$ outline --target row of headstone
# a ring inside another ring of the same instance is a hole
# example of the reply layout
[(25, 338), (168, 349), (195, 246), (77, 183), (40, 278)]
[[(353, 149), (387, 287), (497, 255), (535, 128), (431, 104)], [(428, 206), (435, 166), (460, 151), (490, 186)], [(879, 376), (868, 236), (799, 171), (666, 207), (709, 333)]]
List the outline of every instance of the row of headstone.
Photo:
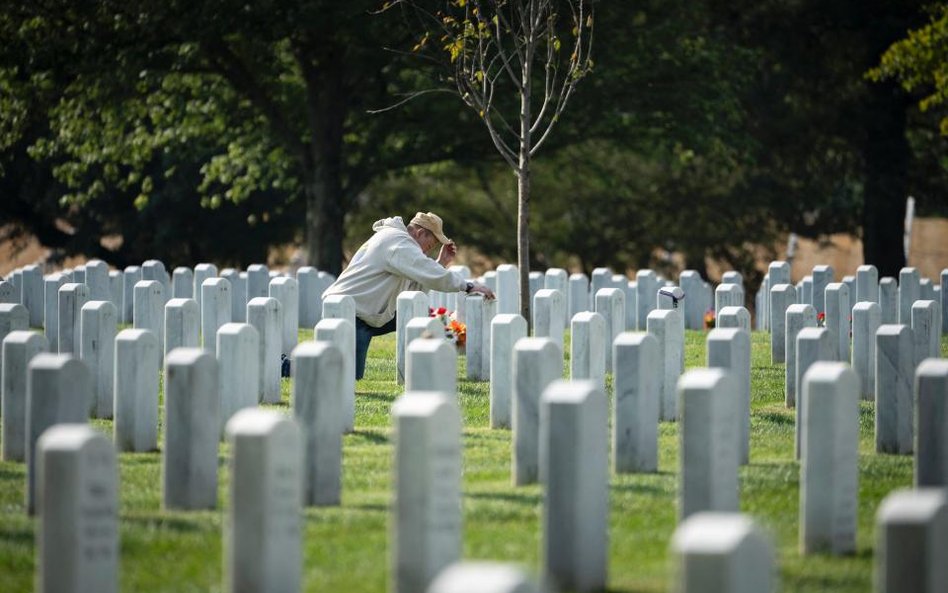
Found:
[[(684, 593), (699, 593), (709, 591), (735, 593), (769, 593), (775, 590), (776, 574), (776, 556), (772, 540), (749, 516), (738, 513), (702, 512), (694, 515), (681, 523), (674, 533), (671, 545), (675, 560), (675, 590)], [(936, 562), (933, 557), (933, 533), (940, 529), (943, 521), (944, 494), (926, 492), (923, 499), (917, 495), (899, 502), (901, 521), (892, 521), (893, 531), (906, 523), (914, 528), (910, 536), (899, 534), (901, 538), (891, 546), (904, 542), (912, 544), (910, 550), (920, 549), (927, 553), (919, 557), (904, 551), (885, 573), (892, 573), (891, 580), (900, 586), (904, 583), (897, 571), (912, 571), (912, 590), (932, 592), (931, 583), (940, 583), (941, 569), (933, 566)], [(482, 562), (459, 561), (448, 565), (432, 581), (427, 589), (428, 593), (537, 593), (542, 590), (521, 567), (495, 562)], [(937, 517), (936, 521), (921, 521), (907, 506), (918, 500), (925, 500), (923, 517)], [(555, 587), (562, 580), (545, 572), (546, 587)], [(578, 591), (588, 590), (582, 583), (575, 586)], [(882, 590), (886, 593), (902, 589), (894, 587)]]
[[(674, 285), (660, 277), (652, 270), (638, 270), (636, 279), (631, 281), (623, 274), (615, 274), (608, 268), (601, 267), (593, 270), (591, 277), (581, 273), (568, 274), (566, 270), (559, 268), (550, 268), (544, 273), (530, 272), (530, 302), (536, 307), (536, 297), (544, 290), (558, 291), (563, 304), (563, 319), (572, 319), (577, 313), (596, 310), (596, 296), (602, 289), (617, 289), (624, 295), (625, 309), (624, 329), (631, 331), (645, 331), (648, 313), (661, 307), (657, 291), (665, 287)], [(704, 313), (713, 306), (713, 295), (709, 284), (703, 281), (698, 273), (692, 270), (686, 270), (681, 273), (679, 281), (686, 296), (680, 312), (685, 327), (689, 329), (700, 329), (704, 327)], [(518, 274), (516, 266), (504, 264), (478, 278), (497, 292), (497, 313), (519, 313), (519, 293)], [(436, 293), (432, 293), (431, 307), (445, 306), (450, 310), (443, 295), (435, 297)], [(733, 272), (726, 276), (728, 280), (741, 281), (739, 273)], [(543, 298), (549, 298), (549, 293), (543, 293)], [(458, 311), (462, 306), (457, 302)]]
[[(288, 353), (295, 344), (290, 335), (290, 328), (312, 328), (321, 318), (323, 292), (334, 280), (333, 276), (310, 267), (300, 267), (294, 280), (269, 270), (263, 264), (250, 265), (245, 273), (229, 268), (219, 271), (215, 265), (207, 263), (198, 264), (193, 268), (177, 267), (170, 276), (160, 261), (151, 259), (140, 266), (128, 266), (122, 271), (110, 270), (101, 260), (91, 260), (84, 265), (44, 276), (37, 265), (14, 270), (10, 282), (0, 282), (0, 303), (22, 303), (30, 314), (30, 327), (44, 327), (50, 342), (59, 345), (59, 288), (66, 284), (81, 284), (86, 286), (86, 300), (111, 301), (117, 310), (119, 323), (134, 323), (134, 303), (135, 287), (141, 280), (159, 283), (165, 301), (175, 298), (190, 298), (197, 302), (199, 311), (203, 311), (203, 285), (207, 280), (227, 280), (231, 310), (228, 321), (245, 322), (246, 305), (252, 298), (272, 296), (283, 304), (287, 324), (284, 353)], [(276, 281), (276, 286), (271, 290), (271, 282)]]
[[(880, 278), (877, 268), (871, 265), (860, 265), (853, 276), (844, 276), (839, 284), (845, 286), (850, 307), (861, 302), (877, 302), (881, 309), (881, 323), (886, 324), (900, 323), (906, 325), (910, 323), (912, 305), (919, 300), (930, 300), (938, 302), (943, 312), (948, 304), (948, 269), (942, 270), (937, 284), (929, 279), (920, 277), (917, 268), (907, 267), (900, 269), (898, 278), (886, 277)], [(819, 265), (814, 267), (810, 275), (805, 276), (795, 285), (796, 303), (812, 305), (818, 313), (825, 313), (834, 304), (826, 301), (825, 292), (828, 287), (834, 284), (835, 272), (831, 266)], [(770, 329), (776, 315), (768, 310), (772, 289), (777, 285), (790, 282), (784, 273), (778, 277), (785, 282), (778, 282), (773, 279), (776, 268), (786, 262), (772, 262), (758, 293), (758, 310), (769, 314), (764, 316), (758, 315), (759, 329)], [(948, 333), (948, 321), (941, 319), (941, 333)]]
[[(719, 403), (717, 408), (711, 408), (716, 404), (708, 404), (708, 407), (704, 408), (700, 406), (692, 406), (691, 408), (687, 408), (687, 403), (685, 403), (686, 409), (692, 409), (691, 418), (700, 418), (703, 409), (707, 409), (713, 418), (719, 417), (716, 415), (725, 414), (721, 417), (725, 417), (730, 413), (727, 408), (728, 404), (724, 404), (722, 408)], [(570, 422), (574, 421), (590, 423), (590, 420), (583, 420), (583, 418), (591, 418), (585, 415), (586, 413), (577, 410), (570, 412), (564, 411), (563, 414), (564, 414), (562, 422)], [(587, 543), (591, 537), (595, 541), (604, 530), (600, 530), (590, 529), (588, 533), (592, 534), (586, 538), (583, 537), (581, 533), (572, 537), (562, 538), (571, 546), (573, 540), (579, 540)], [(602, 422), (593, 422), (589, 425), (596, 427), (594, 429), (583, 431), (575, 431), (579, 438), (590, 433), (601, 434), (603, 431), (604, 421)], [(578, 401), (584, 398), (580, 398), (573, 393), (562, 396), (563, 401), (559, 402), (559, 403), (566, 406), (573, 406), (578, 405)], [(715, 389), (714, 381), (708, 382), (697, 381), (697, 388), (700, 390), (710, 389), (709, 393), (721, 392), (720, 388)], [(577, 503), (569, 497), (584, 496), (590, 496), (587, 494), (578, 495), (574, 494), (569, 495), (564, 495), (565, 502), (561, 503), (565, 505), (567, 510), (561, 511), (566, 513), (572, 504), (574, 507), (578, 507)], [(721, 492), (726, 493), (730, 488), (725, 488), (720, 492), (714, 489), (713, 484), (712, 487), (708, 488), (712, 493), (708, 495), (711, 500), (717, 500), (713, 497), (716, 495), (723, 500), (726, 500), (726, 496), (721, 497)], [(577, 455), (576, 449), (586, 450), (584, 449), (589, 446), (578, 447), (568, 447), (560, 443), (556, 443), (564, 447), (565, 454), (571, 451), (573, 455)], [(542, 463), (543, 447), (544, 440), (541, 440), (540, 444), (541, 454), (541, 459), (539, 473), (542, 480), (545, 470), (542, 468), (547, 467)], [(571, 569), (568, 564), (559, 563), (555, 568), (561, 571), (578, 570), (581, 575), (583, 571), (576, 569)], [(556, 575), (550, 575), (551, 580), (556, 579), (578, 578), (579, 577), (561, 576), (557, 573)], [(707, 421), (702, 424), (709, 426), (719, 425), (722, 423), (711, 421)], [(737, 454), (737, 448), (734, 444), (729, 445), (725, 442), (723, 446), (727, 447), (731, 446), (735, 453), (735, 459)], [(725, 431), (720, 431), (724, 434), (733, 434), (739, 432), (736, 430), (729, 430)], [(571, 585), (578, 590), (587, 590), (580, 584)], [(683, 395), (682, 400), (684, 402), (689, 402), (694, 399), (699, 399), (697, 398), (689, 398)], [(712, 443), (712, 448), (717, 451), (721, 444), (721, 443)], [(588, 573), (594, 576), (599, 573), (593, 569), (589, 569)], [(683, 410), (683, 432), (687, 432), (684, 426), (686, 422), (684, 414), (686, 413)], [(720, 439), (722, 435), (712, 435), (708, 437), (712, 439), (716, 438)], [(720, 473), (725, 476), (729, 475), (732, 472), (724, 471)], [(540, 422), (541, 432), (542, 432), (544, 422), (541, 418)], [(601, 416), (597, 413), (590, 416), (593, 418), (597, 418)], [(685, 460), (683, 454), (683, 468), (687, 465), (687, 461)], [(567, 419), (576, 417), (579, 416), (580, 420), (567, 420)], [(711, 346), (709, 343), (709, 361), (710, 363), (711, 351)], [(720, 480), (717, 482), (723, 482), (724, 484), (728, 484), (728, 480)], [(719, 398), (714, 401), (726, 401), (725, 398)], [(573, 581), (556, 580), (554, 582), (571, 582)], [(682, 494), (683, 502), (687, 497), (689, 500), (694, 497), (689, 498)], [(549, 417), (559, 417), (551, 412)], [(698, 424), (698, 420), (694, 420), (692, 424), (696, 425)], [(541, 403), (553, 405), (545, 400)], [(720, 375), (727, 376), (727, 373), (721, 372)], [(732, 419), (736, 419), (736, 414), (732, 414)], [(593, 510), (598, 509), (597, 505), (592, 507)], [(543, 410), (547, 408), (541, 408), (541, 415), (543, 414)], [(560, 360), (560, 371), (563, 363)], [(682, 387), (683, 391), (687, 389), (687, 387)], [(579, 459), (586, 459), (583, 457), (576, 457)], [(689, 475), (694, 473), (693, 468)], [(684, 510), (685, 506), (684, 501), (682, 507)], [(683, 383), (687, 384), (688, 382), (683, 380)], [(543, 481), (549, 480), (549, 473), (547, 479)], [(702, 490), (698, 490), (699, 495)], [(587, 520), (587, 524), (592, 522)], [(738, 334), (741, 332), (732, 332)], [(337, 368), (342, 365), (336, 365)], [(596, 518), (594, 514), (592, 518)], [(723, 381), (719, 379), (718, 382)], [(728, 391), (726, 388), (724, 391)], [(699, 410), (696, 412), (693, 410)], [(719, 447), (715, 447), (716, 444)], [(683, 447), (683, 453), (685, 448)], [(579, 463), (574, 461), (573, 463)], [(734, 473), (736, 474), (736, 469)]]
[[(598, 590), (606, 584), (607, 500), (605, 454), (595, 439), (606, 427), (605, 396), (592, 383), (556, 383), (542, 395), (541, 450), (545, 492), (542, 578), (549, 586), (580, 591)], [(392, 549), (394, 590), (456, 590), (482, 572), (441, 572), (459, 559), (461, 534), (460, 487), (460, 417), (454, 400), (439, 393), (409, 393), (396, 404), (396, 507)], [(300, 516), (302, 475), (301, 436), (297, 423), (274, 412), (254, 410), (235, 415), (227, 429), (232, 454), (230, 500), (224, 535), (226, 591), (249, 585), (264, 590), (299, 587), (301, 564)], [(38, 442), (38, 580), (41, 590), (116, 590), (118, 556), (117, 474), (114, 451), (106, 439), (86, 425), (64, 425), (48, 430)], [(805, 379), (804, 398), (808, 400), (804, 460), (801, 470), (801, 546), (805, 554), (820, 550), (838, 554), (853, 550), (855, 532), (854, 501), (858, 438), (856, 375), (842, 363), (816, 365)], [(678, 560), (679, 591), (696, 591), (712, 585), (733, 591), (771, 591), (774, 570), (772, 545), (748, 517), (714, 509), (690, 512), (677, 529), (671, 545)], [(935, 591), (944, 582), (943, 563), (937, 561), (948, 523), (943, 489), (892, 493), (878, 511), (879, 547), (877, 570), (880, 591)], [(726, 410), (726, 397), (715, 397), (728, 373), (698, 369), (681, 381), (687, 415), (705, 409), (711, 416)], [(711, 503), (728, 505), (726, 496), (716, 503), (713, 495), (731, 492), (730, 480), (716, 480), (724, 488), (711, 488)], [(720, 447), (729, 439), (704, 431), (701, 437)]]
[[(852, 283), (828, 283), (823, 290), (823, 325), (827, 330), (834, 349), (834, 360), (850, 362), (859, 377), (863, 399), (873, 399), (875, 391), (875, 333), (883, 322), (882, 306), (870, 300), (854, 301), (861, 296), (867, 298), (877, 297), (881, 292), (871, 290), (877, 275), (873, 266), (860, 266)], [(801, 294), (793, 292), (789, 285), (782, 284), (770, 287), (770, 318), (772, 362), (786, 362), (786, 403), (792, 408), (795, 400), (795, 356), (794, 345), (797, 333), (804, 326), (817, 326), (817, 309), (803, 301)], [(940, 353), (940, 328), (943, 324), (940, 303), (930, 300), (915, 300), (911, 307), (910, 325), (913, 329), (916, 356), (915, 365), (924, 357), (938, 357)], [(822, 266), (817, 275), (821, 282), (825, 275), (831, 273), (827, 266)]]
[[(229, 501), (223, 537), (225, 591), (297, 591), (300, 586), (302, 570), (301, 512), (303, 475), (301, 430), (294, 420), (272, 411), (246, 409), (228, 422), (227, 433), (231, 451)], [(115, 450), (106, 437), (85, 424), (57, 423), (44, 432), (37, 442), (37, 591), (47, 592), (118, 591), (119, 554), (118, 471)], [(193, 357), (210, 359), (205, 351), (191, 350)], [(200, 493), (175, 493), (185, 500)], [(177, 365), (180, 350), (168, 358)], [(206, 468), (188, 467), (185, 471), (196, 472)], [(199, 377), (188, 375), (189, 382)]]
[[(83, 336), (80, 357), (89, 388), (88, 398), (82, 398), (89, 407), (84, 416), (115, 417), (115, 439), (119, 450), (147, 451), (157, 449), (158, 390), (160, 349), (155, 332), (145, 329), (132, 329), (116, 334), (116, 312), (110, 302), (92, 300), (83, 307)], [(257, 375), (272, 375), (275, 387), (269, 401), (279, 401), (278, 332), (279, 325), (275, 319), (267, 319), (267, 312), (279, 311), (279, 304), (273, 299), (258, 299), (249, 306), (251, 321), (257, 322), (256, 308), (261, 310), (259, 329), (251, 324), (225, 323), (217, 332), (217, 356), (221, 371), (218, 383), (222, 389), (211, 391), (220, 408), (221, 424), (237, 410), (265, 401)], [(49, 348), (43, 335), (27, 331), (23, 306), (4, 304), (0, 309), (10, 309), (8, 316), (0, 312), (0, 320), (15, 329), (3, 341), (3, 367), (7, 370), (3, 383), (3, 445), (4, 459), (18, 460), (27, 457), (29, 427), (27, 381), (29, 363), (38, 354)], [(179, 318), (181, 327), (167, 334), (172, 335), (193, 336), (175, 347), (196, 347), (196, 317), (175, 316), (175, 308), (167, 307), (165, 326), (172, 326)], [(260, 349), (260, 336), (272, 335), (269, 350)], [(326, 323), (352, 327), (348, 321), (327, 319)], [(190, 305), (192, 311), (197, 305), (190, 299), (171, 299)], [(352, 418), (354, 405), (351, 388), (348, 403)], [(352, 359), (351, 347), (345, 347), (346, 358)], [(351, 332), (346, 332), (347, 344), (352, 344)], [(220, 434), (221, 426), (217, 426), (214, 434)], [(259, 373), (262, 367), (271, 372)]]

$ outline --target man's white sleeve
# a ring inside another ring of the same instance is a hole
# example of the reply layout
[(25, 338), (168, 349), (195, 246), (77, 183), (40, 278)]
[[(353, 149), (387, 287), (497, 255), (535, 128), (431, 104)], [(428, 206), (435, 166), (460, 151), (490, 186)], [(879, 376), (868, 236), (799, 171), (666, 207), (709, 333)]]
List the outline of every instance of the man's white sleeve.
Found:
[(388, 264), (389, 271), (407, 278), (419, 284), (426, 290), (435, 290), (445, 292), (465, 291), (466, 281), (460, 274), (450, 271), (434, 260), (426, 256), (417, 245), (409, 245), (403, 243), (392, 248)]

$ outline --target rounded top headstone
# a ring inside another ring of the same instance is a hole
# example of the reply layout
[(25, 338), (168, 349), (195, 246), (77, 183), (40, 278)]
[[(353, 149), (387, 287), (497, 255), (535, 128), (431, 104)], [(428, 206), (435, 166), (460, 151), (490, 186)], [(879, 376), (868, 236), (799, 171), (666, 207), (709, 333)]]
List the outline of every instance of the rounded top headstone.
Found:
[(876, 334), (878, 336), (897, 336), (911, 332), (911, 327), (907, 325), (897, 324), (883, 324), (877, 329)]
[(47, 451), (72, 451), (86, 447), (88, 444), (97, 442), (105, 444), (112, 451), (112, 445), (107, 437), (87, 424), (75, 423), (63, 423), (53, 425), (45, 430), (40, 436), (37, 442), (37, 449)]
[(571, 380), (557, 379), (550, 383), (544, 391), (542, 397), (544, 401), (555, 403), (572, 404), (581, 404), (590, 400), (604, 400), (605, 396), (594, 381), (588, 380)]
[(649, 342), (653, 343), (653, 348), (658, 349), (658, 342), (654, 335), (646, 332), (622, 332), (617, 336), (613, 342), (615, 346), (638, 346)]
[(935, 515), (943, 510), (948, 503), (944, 488), (921, 488), (912, 490), (899, 490), (891, 493), (885, 497), (881, 503), (877, 512), (877, 517), (880, 522), (921, 523), (926, 523)]
[(180, 297), (171, 299), (165, 304), (166, 308), (170, 308), (197, 307), (197, 301), (191, 298), (181, 298)]
[(251, 407), (242, 409), (234, 414), (226, 423), (225, 431), (227, 435), (232, 436), (237, 434), (261, 436), (273, 433), (275, 430), (282, 429), (298, 430), (294, 419), (276, 411), (272, 410)]
[(540, 589), (530, 578), (523, 569), (517, 566), (490, 562), (457, 562), (443, 569), (430, 584), (427, 593), (539, 593)]
[(157, 347), (157, 337), (154, 332), (147, 329), (135, 328), (123, 329), (117, 334), (116, 339), (117, 342), (123, 342), (127, 341), (132, 342), (146, 341), (151, 342)]
[(248, 307), (276, 308), (279, 308), (280, 304), (278, 300), (274, 298), (270, 297), (253, 297), (248, 303)]
[(853, 392), (858, 391), (859, 385), (859, 379), (855, 372), (849, 364), (841, 362), (817, 361), (812, 364), (807, 370), (802, 380), (805, 385), (809, 383), (820, 383), (837, 385), (843, 388), (850, 388)]
[(918, 366), (916, 370), (916, 376), (944, 376), (948, 377), (948, 359), (938, 358), (926, 358)]
[(558, 348), (556, 344), (551, 338), (545, 337), (525, 337), (518, 339), (514, 346), (514, 351), (535, 352), (548, 351), (552, 350), (558, 352)]
[(399, 416), (430, 416), (447, 410), (454, 413), (460, 423), (460, 418), (457, 404), (448, 397), (453, 394), (437, 391), (407, 391), (403, 396), (397, 399), (392, 408), (393, 414)]
[(334, 331), (334, 330), (351, 325), (348, 320), (339, 318), (324, 318), (317, 323), (315, 327), (317, 330), (322, 329)]
[(672, 539), (672, 547), (679, 552), (686, 551), (693, 553), (718, 555), (728, 553), (749, 537), (760, 537), (759, 532), (750, 518), (740, 513), (706, 512), (698, 512), (685, 519), (675, 532)]
[(214, 356), (207, 351), (201, 348), (194, 348), (182, 347), (171, 350), (166, 357), (166, 366), (188, 366), (201, 363), (208, 359), (214, 360)]

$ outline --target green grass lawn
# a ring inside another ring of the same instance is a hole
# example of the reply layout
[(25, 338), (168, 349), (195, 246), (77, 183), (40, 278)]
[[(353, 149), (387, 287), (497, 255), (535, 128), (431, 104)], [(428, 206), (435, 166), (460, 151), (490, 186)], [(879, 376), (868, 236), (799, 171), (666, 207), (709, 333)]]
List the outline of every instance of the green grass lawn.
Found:
[[(771, 534), (778, 553), (780, 592), (868, 592), (873, 584), (874, 515), (881, 499), (890, 491), (912, 485), (912, 458), (874, 454), (872, 404), (861, 403), (860, 460), (857, 553), (850, 557), (800, 556), (797, 545), (799, 464), (793, 460), (794, 416), (783, 404), (783, 365), (770, 364), (769, 333), (753, 334), (751, 465), (740, 468), (741, 507)], [(394, 337), (373, 340), (366, 378), (357, 384), (356, 432), (345, 437), (342, 505), (334, 508), (305, 508), (303, 587), (305, 591), (387, 591), (388, 509), (391, 503), (392, 427), (389, 408), (403, 390), (394, 383)], [(162, 511), (160, 453), (120, 454), (120, 590), (127, 592), (160, 592), (219, 591), (221, 587), (222, 511), (172, 512)], [(517, 562), (537, 571), (542, 497), (538, 486), (513, 488), (510, 477), (511, 432), (488, 429), (488, 384), (460, 379), (458, 383), (464, 423), (464, 558)], [(676, 524), (678, 425), (661, 423), (659, 473), (613, 476), (611, 483), (609, 590), (628, 592), (669, 591), (673, 564), (667, 548)], [(26, 517), (24, 505), (25, 466), (17, 463), (0, 463), (0, 593), (32, 591), (34, 574), (34, 520)], [(686, 367), (704, 365), (704, 332), (686, 333)], [(220, 450), (219, 510), (226, 505), (228, 447)], [(284, 380), (283, 402), (275, 408), (289, 414), (289, 382)], [(111, 421), (94, 421), (95, 426), (111, 436)], [(463, 356), (459, 365), (459, 377), (465, 377)], [(302, 331), (301, 339), (312, 339), (312, 332)], [(943, 353), (948, 354), (947, 339), (942, 344)]]

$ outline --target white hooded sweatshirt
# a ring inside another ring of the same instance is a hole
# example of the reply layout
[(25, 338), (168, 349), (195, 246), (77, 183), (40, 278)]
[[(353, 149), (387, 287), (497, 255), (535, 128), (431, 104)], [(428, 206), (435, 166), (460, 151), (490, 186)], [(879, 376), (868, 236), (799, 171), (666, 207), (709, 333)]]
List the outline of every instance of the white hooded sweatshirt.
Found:
[(361, 246), (339, 278), (324, 292), (324, 296), (337, 295), (350, 295), (355, 301), (356, 316), (372, 327), (382, 327), (395, 317), (397, 296), (404, 290), (435, 290), (444, 292), (465, 291), (466, 281), (460, 274), (450, 271), (424, 253), (418, 244), (409, 234), (401, 217), (397, 216), (376, 221), (372, 227), (375, 234)]

